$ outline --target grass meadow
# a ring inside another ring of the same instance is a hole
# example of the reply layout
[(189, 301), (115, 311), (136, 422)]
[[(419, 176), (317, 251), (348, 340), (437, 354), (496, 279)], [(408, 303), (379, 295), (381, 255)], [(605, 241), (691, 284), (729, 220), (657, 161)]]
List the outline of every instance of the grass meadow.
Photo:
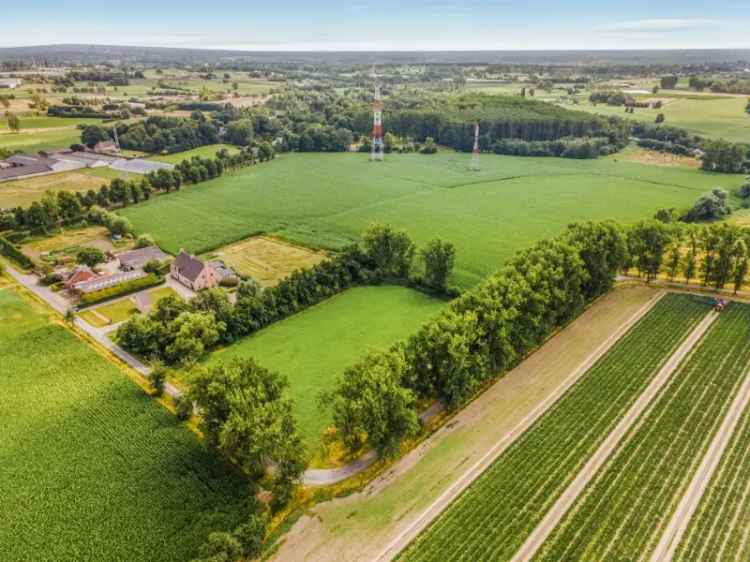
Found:
[(408, 288), (396, 286), (380, 286), (354, 288), (289, 318), (276, 323), (247, 338), (212, 354), (208, 361), (208, 366), (251, 356), (264, 367), (281, 372), (288, 377), (295, 410), (305, 442), (313, 455), (321, 445), (322, 430), (330, 423), (330, 418), (319, 410), (318, 399), (321, 391), (330, 390), (336, 377), (362, 357), (368, 349), (383, 349), (415, 332), (422, 324), (439, 313), (445, 303)]
[(673, 91), (668, 91), (644, 98), (663, 99), (665, 105), (660, 109), (649, 109), (637, 108), (633, 114), (624, 114), (624, 107), (613, 107), (602, 104), (594, 106), (587, 102), (575, 107), (578, 109), (603, 115), (614, 115), (653, 123), (657, 115), (662, 112), (665, 116), (665, 124), (680, 127), (702, 136), (714, 138), (722, 138), (735, 142), (750, 142), (750, 116), (745, 110), (747, 103), (747, 96), (698, 95)]
[(185, 428), (137, 386), (122, 371), (9, 287), (0, 289), (0, 488), (2, 495), (0, 507), (0, 559), (7, 562), (76, 560), (81, 561), (126, 560), (133, 562), (181, 562), (192, 558), (209, 532), (235, 527), (245, 512), (246, 487), (240, 478), (232, 474)]
[(387, 222), (406, 229), (419, 245), (437, 236), (452, 241), (458, 249), (454, 283), (467, 288), (496, 270), (506, 259), (535, 241), (556, 235), (574, 220), (614, 218), (626, 223), (647, 217), (663, 207), (687, 207), (703, 193), (717, 185), (734, 191), (743, 180), (742, 176), (711, 174), (685, 168), (670, 168), (606, 159), (586, 161), (483, 155), (481, 173), (468, 172), (469, 156), (446, 151), (433, 156), (415, 155), (389, 155), (383, 164), (370, 164), (364, 154), (285, 154), (275, 161), (250, 168), (124, 209), (120, 212), (132, 221), (137, 231), (152, 233), (163, 248), (176, 253), (181, 247), (200, 254), (262, 231), (291, 241), (320, 248), (334, 249), (357, 240), (363, 228), (374, 222)]
[(238, 148), (232, 145), (224, 144), (216, 144), (212, 145), (208, 145), (185, 151), (172, 154), (151, 156), (147, 159), (156, 161), (174, 164), (178, 164), (184, 160), (197, 156), (204, 158), (214, 158), (219, 150), (225, 148), (231, 153), (239, 152)]

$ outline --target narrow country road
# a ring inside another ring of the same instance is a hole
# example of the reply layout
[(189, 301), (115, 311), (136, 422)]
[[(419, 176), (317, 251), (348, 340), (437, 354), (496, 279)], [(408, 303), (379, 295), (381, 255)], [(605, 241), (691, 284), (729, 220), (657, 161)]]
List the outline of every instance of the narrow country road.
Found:
[(651, 558), (651, 562), (670, 562), (701, 500), (741, 418), (744, 411), (750, 403), (750, 372), (748, 372), (742, 385), (737, 395), (734, 399), (716, 435), (712, 441), (701, 463), (670, 520)]
[(647, 409), (654, 399), (667, 384), (681, 363), (692, 351), (719, 315), (712, 310), (696, 327), (663, 366), (646, 389), (640, 396), (563, 493), (511, 560), (511, 562), (526, 562), (531, 560), (598, 472), (618, 446), (630, 429)]
[(614, 332), (589, 356), (543, 401), (539, 404), (509, 432), (502, 436), (486, 453), (419, 515), (383, 549), (375, 559), (377, 562), (392, 560), (455, 499), (478, 477), (492, 464), (497, 457), (534, 423), (576, 383), (579, 379), (605, 355), (614, 344), (618, 341), (665, 295), (660, 291)]

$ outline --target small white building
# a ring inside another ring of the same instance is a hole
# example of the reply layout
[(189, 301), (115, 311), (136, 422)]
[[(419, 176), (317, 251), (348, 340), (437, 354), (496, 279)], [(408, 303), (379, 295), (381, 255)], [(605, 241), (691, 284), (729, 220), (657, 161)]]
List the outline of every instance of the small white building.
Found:
[(23, 80), (15, 78), (0, 78), (0, 89), (15, 89), (21, 85)]

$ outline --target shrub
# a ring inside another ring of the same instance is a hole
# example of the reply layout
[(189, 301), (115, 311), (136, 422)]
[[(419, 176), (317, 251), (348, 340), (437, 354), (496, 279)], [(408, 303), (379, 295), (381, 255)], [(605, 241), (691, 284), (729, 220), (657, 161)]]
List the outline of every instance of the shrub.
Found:
[(184, 421), (188, 420), (191, 416), (193, 412), (193, 403), (187, 396), (181, 396), (175, 399), (175, 414), (178, 420)]
[(4, 256), (12, 261), (22, 268), (27, 270), (34, 268), (34, 262), (24, 254), (15, 246), (4, 237), (0, 236), (0, 254)]
[(91, 267), (95, 266), (106, 261), (106, 257), (102, 251), (96, 248), (84, 247), (78, 251), (76, 258), (78, 263)]
[(160, 284), (164, 278), (154, 274), (149, 275), (118, 285), (82, 295), (79, 301), (79, 306), (87, 306), (118, 297), (130, 294), (152, 286)]

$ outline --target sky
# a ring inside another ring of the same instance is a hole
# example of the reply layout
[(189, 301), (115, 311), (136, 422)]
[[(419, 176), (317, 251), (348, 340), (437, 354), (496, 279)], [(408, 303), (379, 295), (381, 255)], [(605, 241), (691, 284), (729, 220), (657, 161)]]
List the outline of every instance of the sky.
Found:
[(160, 0), (129, 0), (125, 3), (77, 0), (73, 3), (56, 0), (32, 0), (5, 3), (1, 16), (0, 46), (20, 46), (68, 43), (252, 50), (497, 50), (750, 48), (750, 0), (630, 0), (623, 2), (608, 0), (384, 0), (379, 1), (285, 0), (259, 2), (255, 0)]

